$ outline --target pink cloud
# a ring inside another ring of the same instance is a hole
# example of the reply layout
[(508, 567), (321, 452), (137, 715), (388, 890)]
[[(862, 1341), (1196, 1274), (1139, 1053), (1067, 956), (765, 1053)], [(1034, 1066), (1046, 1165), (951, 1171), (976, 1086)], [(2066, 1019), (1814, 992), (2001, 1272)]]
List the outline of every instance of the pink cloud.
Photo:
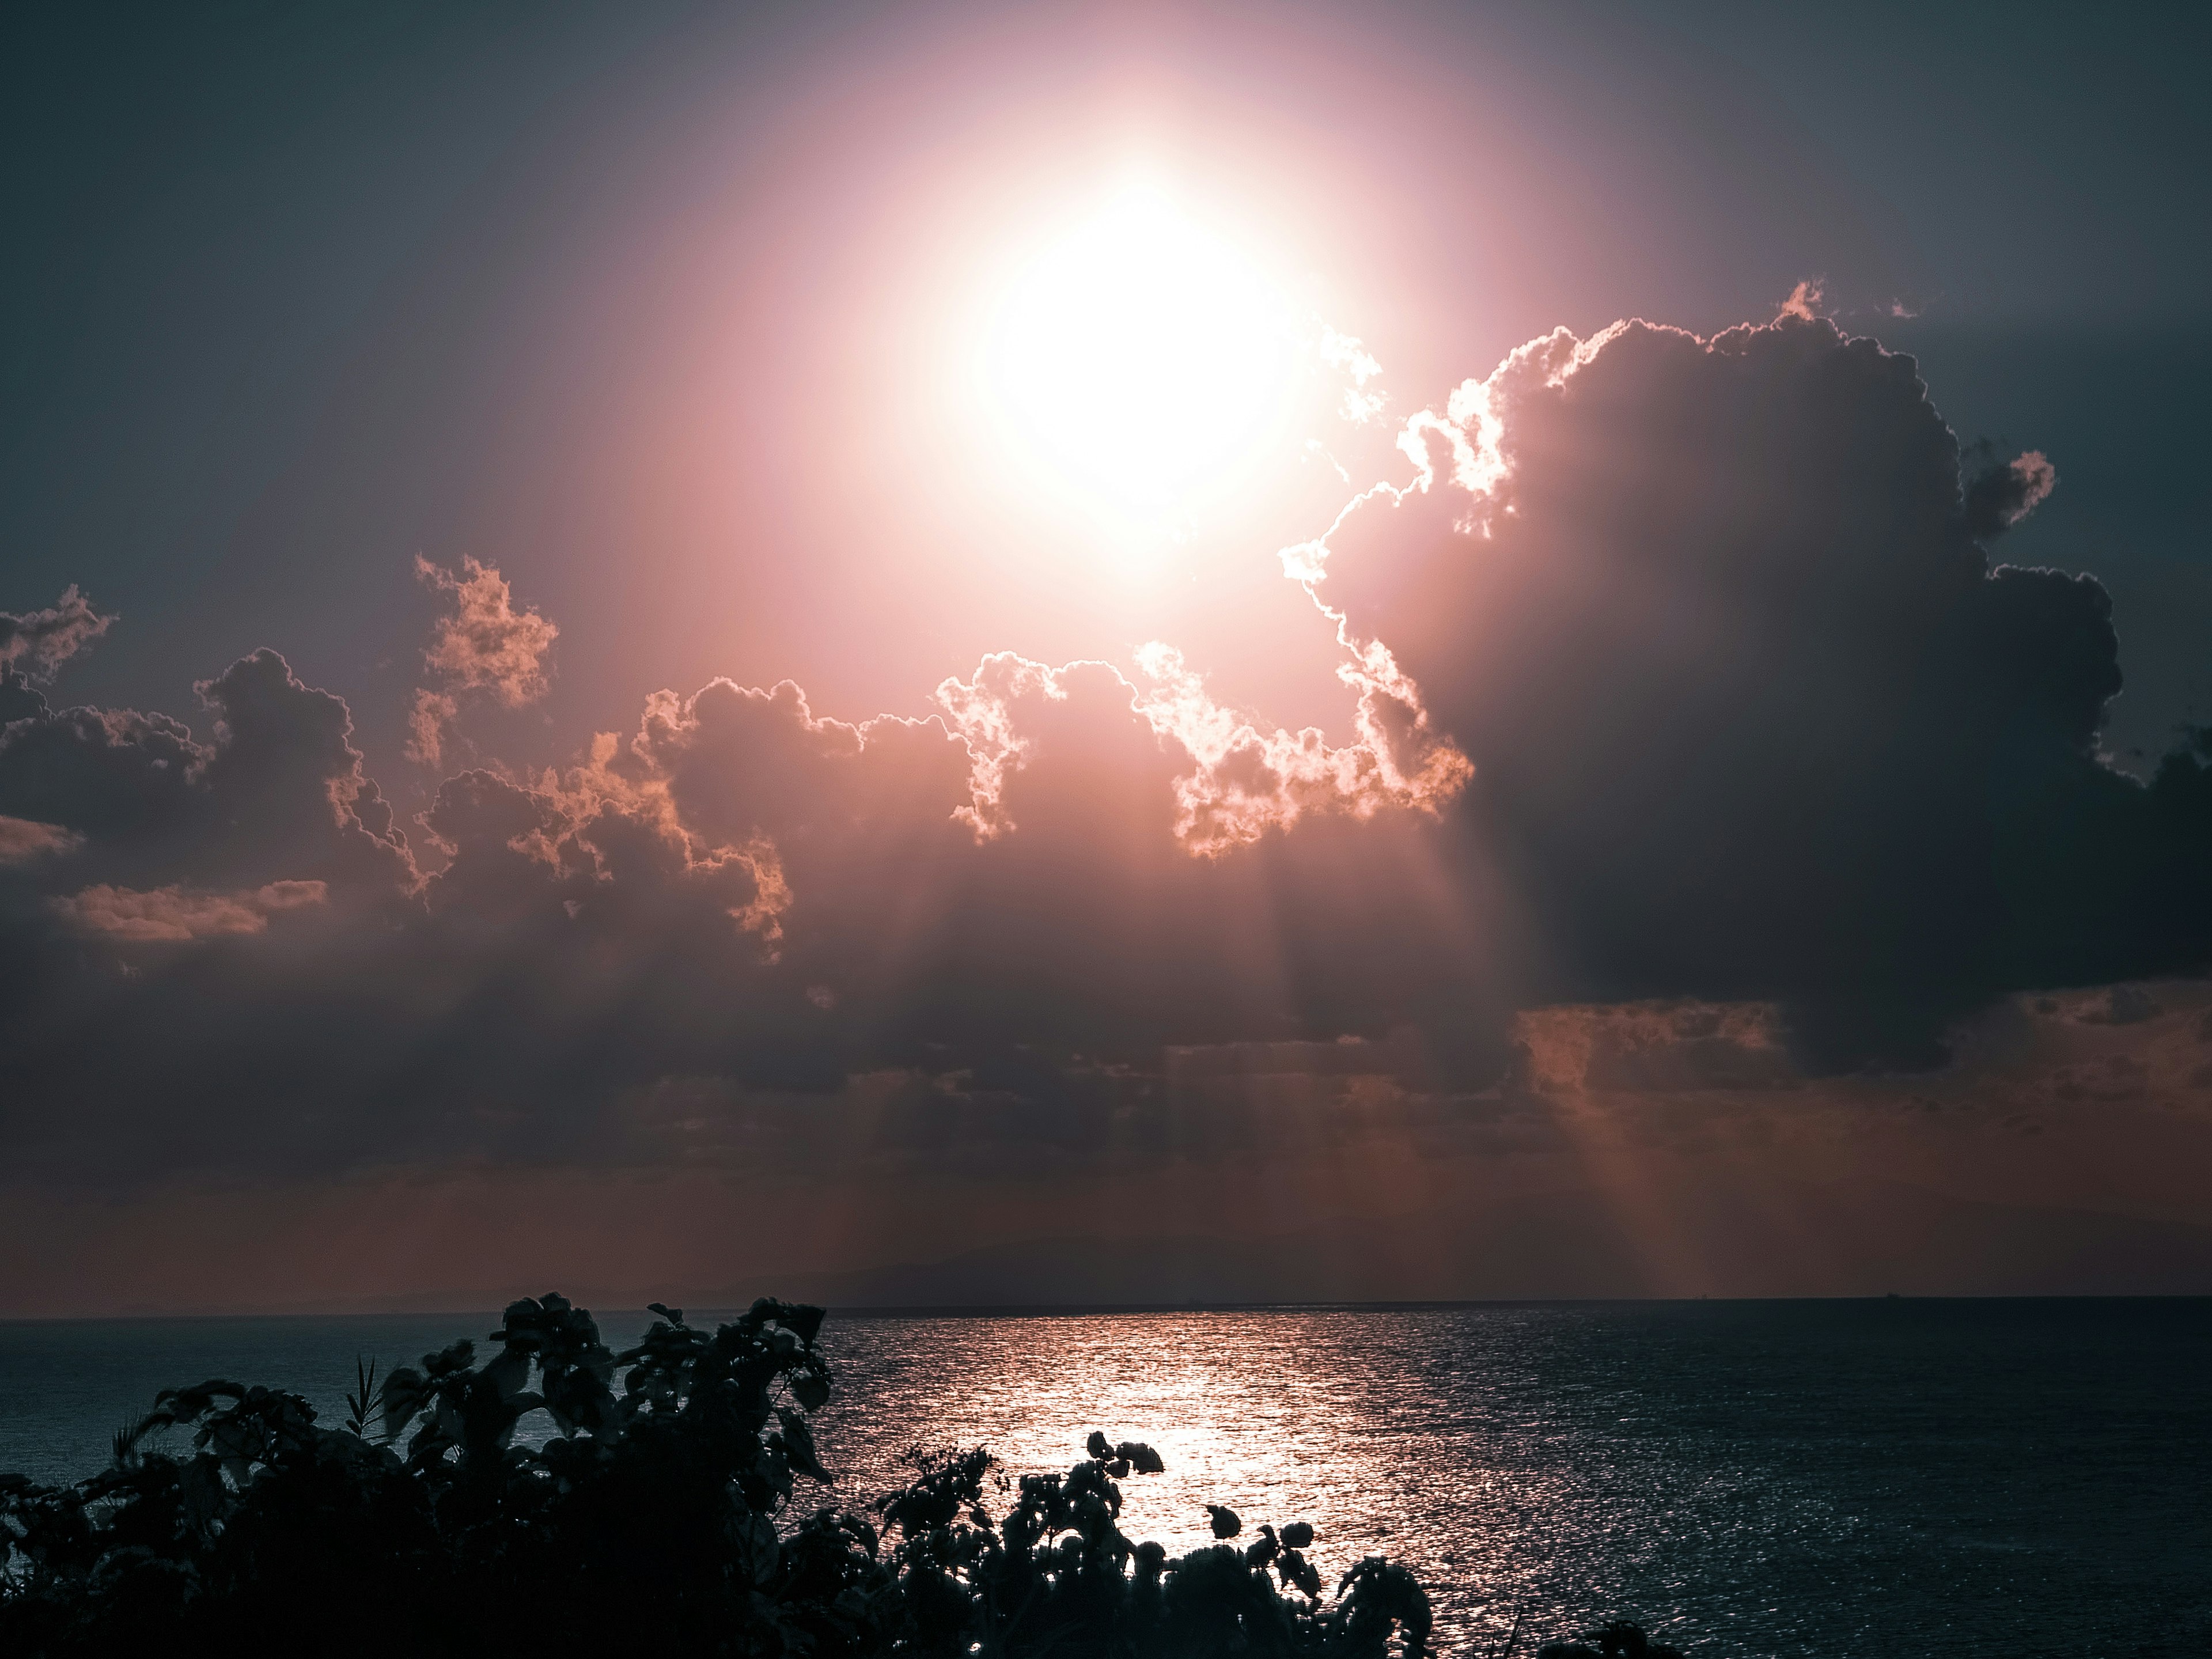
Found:
[(453, 612), (439, 618), (423, 657), (426, 668), (442, 683), (443, 690), (418, 690), (410, 719), (410, 757), (434, 768), (442, 763), (445, 732), (459, 714), (458, 693), (482, 693), (507, 708), (519, 708), (544, 696), (550, 687), (548, 658), (560, 629), (532, 609), (515, 610), (509, 585), (497, 569), (465, 557), (458, 574), (416, 556), (417, 578), (454, 599)]
[(1824, 296), (1824, 280), (1817, 277), (1798, 282), (1778, 311), (1777, 319), (1790, 318), (1808, 322), (1819, 319)]
[(21, 662), (23, 672), (33, 679), (50, 679), (64, 662), (106, 633), (116, 619), (115, 615), (99, 615), (74, 584), (65, 589), (54, 608), (20, 614), (0, 612), (0, 668), (14, 668)]
[(2054, 466), (2045, 453), (2038, 449), (2022, 453), (2008, 465), (2016, 485), (2016, 501), (2009, 507), (2004, 521), (2008, 527), (2025, 519), (2054, 491), (2058, 478)]
[(265, 932), (270, 915), (326, 903), (327, 886), (322, 880), (273, 882), (255, 890), (230, 892), (195, 892), (177, 885), (143, 890), (104, 884), (88, 887), (76, 895), (53, 900), (54, 908), (77, 928), (87, 933), (131, 942), (183, 942), (222, 936), (256, 934)]
[(84, 838), (64, 826), (0, 814), (0, 866), (25, 863), (40, 857), (68, 851), (80, 845)]
[(435, 769), (443, 764), (445, 731), (459, 714), (459, 701), (448, 695), (424, 688), (416, 690), (409, 720), (410, 738), (404, 750), (409, 757)]
[(1393, 685), (1378, 660), (1373, 672), (1347, 665), (1342, 677), (1359, 690), (1357, 742), (1332, 746), (1319, 728), (1273, 729), (1218, 702), (1176, 651), (1156, 641), (1139, 651), (1139, 711), (1160, 735), (1186, 750), (1195, 765), (1176, 779), (1176, 838), (1193, 854), (1212, 855), (1257, 841), (1271, 830), (1288, 830), (1304, 816), (1339, 812), (1362, 820), (1391, 807), (1435, 814), (1465, 786), (1473, 768), (1450, 743), (1432, 731), (1410, 687)]

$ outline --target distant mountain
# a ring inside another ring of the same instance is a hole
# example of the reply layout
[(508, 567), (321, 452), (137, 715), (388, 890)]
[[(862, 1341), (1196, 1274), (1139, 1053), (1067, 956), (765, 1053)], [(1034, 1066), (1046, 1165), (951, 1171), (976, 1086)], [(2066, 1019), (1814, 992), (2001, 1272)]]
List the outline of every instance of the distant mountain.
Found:
[(1798, 1185), (1671, 1197), (1664, 1207), (1623, 1214), (1587, 1193), (1551, 1193), (1382, 1219), (1295, 1221), (1262, 1237), (1237, 1237), (1197, 1233), (1123, 1242), (1076, 1236), (1008, 1242), (935, 1259), (828, 1272), (799, 1261), (732, 1282), (665, 1281), (656, 1285), (536, 1284), (322, 1302), (283, 1312), (477, 1312), (554, 1287), (603, 1312), (661, 1301), (702, 1311), (744, 1305), (764, 1293), (843, 1308), (1020, 1308), (1713, 1297), (2128, 1295), (2212, 1295), (2212, 1227), (2087, 1211), (1972, 1202), (1900, 1184)]
[(1319, 1224), (1246, 1239), (1192, 1235), (1126, 1243), (1070, 1237), (989, 1246), (939, 1260), (830, 1273), (798, 1271), (695, 1296), (698, 1306), (744, 1301), (762, 1289), (842, 1307), (1016, 1306), (1613, 1297), (1669, 1296), (2212, 1294), (2212, 1228), (2086, 1211), (1974, 1203), (1898, 1184), (1768, 1188), (1757, 1206), (1714, 1198), (1680, 1206), (1635, 1226), (1583, 1196), (1553, 1195), (1465, 1212), (1438, 1211), (1386, 1221)]

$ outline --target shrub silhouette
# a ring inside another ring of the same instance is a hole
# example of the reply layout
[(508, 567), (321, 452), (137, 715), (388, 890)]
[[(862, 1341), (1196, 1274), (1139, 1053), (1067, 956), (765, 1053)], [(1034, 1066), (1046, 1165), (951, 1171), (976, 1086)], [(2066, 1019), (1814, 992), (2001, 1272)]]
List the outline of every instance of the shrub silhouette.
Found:
[[(553, 1294), (509, 1306), (486, 1364), (462, 1340), (376, 1382), (363, 1368), (344, 1428), (325, 1428), (301, 1396), (217, 1379), (161, 1394), (149, 1416), (118, 1436), (112, 1466), (69, 1487), (0, 1475), (0, 1653), (56, 1656), (157, 1650), (234, 1656), (524, 1653), (538, 1659), (615, 1650), (689, 1656), (1021, 1656), (1370, 1659), (1431, 1653), (1429, 1601), (1405, 1568), (1376, 1556), (1359, 1561), (1325, 1596), (1310, 1525), (1261, 1526), (1249, 1542), (1235, 1512), (1209, 1504), (1215, 1543), (1176, 1559), (1121, 1532), (1121, 1480), (1163, 1470), (1152, 1448), (1096, 1434), (1068, 1471), (1007, 1480), (982, 1449), (909, 1453), (910, 1483), (862, 1515), (825, 1508), (799, 1515), (797, 1482), (827, 1480), (809, 1419), (830, 1397), (831, 1373), (817, 1344), (823, 1310), (769, 1299), (709, 1333), (665, 1306), (636, 1348), (611, 1353), (588, 1312)], [(542, 1406), (560, 1432), (538, 1448), (514, 1443), (518, 1423)], [(160, 1429), (190, 1431), (191, 1450), (174, 1455), (143, 1443)]]
[(1577, 1642), (1548, 1643), (1538, 1650), (1536, 1659), (1684, 1659), (1674, 1647), (1650, 1641), (1644, 1632), (1632, 1623), (1614, 1620)]

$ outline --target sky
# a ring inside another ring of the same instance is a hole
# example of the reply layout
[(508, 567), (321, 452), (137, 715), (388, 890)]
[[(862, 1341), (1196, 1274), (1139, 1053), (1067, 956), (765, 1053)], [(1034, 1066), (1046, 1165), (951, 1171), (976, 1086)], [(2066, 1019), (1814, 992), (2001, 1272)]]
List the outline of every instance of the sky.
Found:
[(920, 1301), (2169, 1291), (2212, 1290), (2212, 558), (2198, 513), (2212, 122), (2191, 84), (2203, 23), (2011, 7), (975, 5), (16, 7), (0, 27), (9, 238), (0, 305), (0, 1315), (492, 1304), (524, 1291)]

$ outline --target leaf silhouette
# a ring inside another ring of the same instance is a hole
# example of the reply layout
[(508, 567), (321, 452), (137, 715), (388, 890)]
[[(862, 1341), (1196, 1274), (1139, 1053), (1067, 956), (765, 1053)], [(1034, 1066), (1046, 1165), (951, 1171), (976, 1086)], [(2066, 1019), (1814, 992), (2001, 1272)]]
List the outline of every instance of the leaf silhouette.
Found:
[[(829, 1482), (810, 1416), (833, 1397), (819, 1309), (767, 1299), (708, 1331), (665, 1305), (634, 1349), (611, 1354), (589, 1312), (552, 1293), (509, 1304), (483, 1365), (460, 1340), (383, 1376), (359, 1359), (344, 1429), (325, 1429), (301, 1395), (219, 1378), (161, 1394), (148, 1417), (119, 1437), (115, 1463), (70, 1488), (0, 1475), (0, 1651), (82, 1659), (158, 1649), (253, 1659), (276, 1630), (337, 1657), (514, 1652), (558, 1659), (619, 1651), (1054, 1659), (1247, 1653), (1255, 1659), (1423, 1659), (1431, 1633), (1427, 1597), (1401, 1565), (1370, 1557), (1344, 1575), (1335, 1602), (1322, 1602), (1310, 1524), (1263, 1525), (1240, 1547), (1243, 1521), (1224, 1504), (1206, 1506), (1215, 1542), (1178, 1559), (1121, 1533), (1122, 1480), (1161, 1473), (1163, 1460), (1145, 1443), (1087, 1435), (1085, 1456), (1060, 1471), (1007, 1477), (983, 1448), (909, 1453), (910, 1482), (863, 1516), (827, 1507), (799, 1519), (794, 1477)], [(1611, 1626), (1591, 1638), (1605, 1659), (1679, 1659)], [(194, 1449), (175, 1459), (140, 1444), (157, 1428), (190, 1427)], [(542, 1404), (559, 1431), (539, 1444), (517, 1444), (520, 1421)]]

